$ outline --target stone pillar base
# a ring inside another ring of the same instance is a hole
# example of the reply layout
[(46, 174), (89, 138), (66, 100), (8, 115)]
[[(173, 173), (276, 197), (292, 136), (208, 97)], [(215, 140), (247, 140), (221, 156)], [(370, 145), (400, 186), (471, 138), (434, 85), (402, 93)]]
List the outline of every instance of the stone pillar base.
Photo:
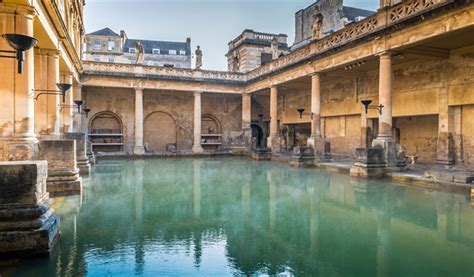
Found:
[(91, 165), (88, 158), (87, 159), (83, 159), (77, 160), (77, 166), (79, 169), (79, 174), (82, 175), (86, 175), (90, 174), (91, 170)]
[(193, 146), (192, 148), (192, 152), (195, 154), (203, 154), (204, 152), (204, 151), (203, 147), (199, 145), (200, 146)]
[(52, 197), (78, 194), (82, 194), (82, 179), (79, 175), (79, 170), (74, 171), (64, 170), (49, 170), (48, 173), (47, 183), (48, 191)]
[(315, 156), (314, 149), (309, 147), (295, 147), (293, 151), (293, 155), (291, 159), (290, 160), (289, 165), (293, 167), (307, 167), (314, 166), (315, 162)]
[(324, 162), (330, 162), (332, 158), (331, 151), (331, 146), (330, 142), (322, 138), (314, 137), (310, 137), (307, 142), (308, 147), (314, 149), (315, 162), (319, 163)]
[(85, 133), (64, 133), (64, 138), (67, 139), (72, 139), (76, 141), (76, 154), (77, 166), (81, 175), (87, 175), (89, 174), (91, 170), (91, 166), (89, 160), (86, 153), (87, 153), (87, 149), (86, 143), (87, 137)]
[(449, 133), (440, 133), (437, 141), (436, 162), (438, 164), (450, 166), (455, 164), (455, 155), (454, 142), (454, 138), (453, 134)]
[(378, 138), (372, 141), (372, 148), (379, 148), (383, 149), (384, 160), (388, 168), (392, 168), (399, 167), (404, 167), (406, 164), (404, 151), (402, 149), (401, 145), (398, 145), (392, 137), (385, 138)]
[(145, 148), (142, 146), (135, 146), (133, 151), (134, 153), (134, 155), (144, 155), (145, 153)]
[(280, 137), (276, 136), (274, 136), (270, 135), (267, 139), (267, 148), (271, 149), (272, 152), (280, 152), (280, 145), (281, 141)]
[(267, 148), (258, 148), (252, 151), (252, 159), (255, 160), (271, 160), (272, 158), (272, 154), (271, 149)]
[(9, 259), (20, 256), (26, 256), (51, 253), (52, 250), (59, 237), (59, 217), (53, 214), (53, 210), (50, 208), (51, 202), (47, 188), (46, 182), (48, 167), (47, 161), (23, 161), (21, 162), (0, 162), (0, 204), (0, 259)]
[(356, 157), (354, 165), (350, 168), (350, 176), (356, 177), (371, 178), (380, 178), (385, 176), (386, 172), (386, 165), (384, 155), (384, 149), (380, 148), (357, 148), (356, 151)]
[(56, 196), (63, 195), (80, 194), (82, 191), (82, 180), (79, 176), (79, 170), (76, 163), (76, 140), (49, 140), (47, 141), (40, 141), (39, 146), (39, 159), (48, 161), (48, 170), (47, 189), (50, 194)]
[(35, 139), (29, 139), (23, 140), (21, 139), (17, 140), (13, 140), (5, 142), (4, 147), (4, 159), (10, 161), (16, 161), (35, 160), (38, 154), (38, 140), (34, 138)]
[(86, 143), (86, 148), (87, 146), (86, 152), (88, 159), (89, 157), (89, 162), (92, 164), (96, 164), (96, 158), (94, 153), (92, 149), (92, 144), (90, 140), (89, 139)]
[(59, 140), (61, 138), (59, 134), (44, 134), (40, 136), (40, 140)]

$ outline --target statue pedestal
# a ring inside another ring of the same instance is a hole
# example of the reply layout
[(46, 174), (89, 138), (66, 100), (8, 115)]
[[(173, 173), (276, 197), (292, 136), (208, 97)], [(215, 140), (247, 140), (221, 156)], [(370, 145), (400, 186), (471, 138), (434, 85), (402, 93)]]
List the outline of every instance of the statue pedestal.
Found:
[(372, 178), (379, 178), (384, 176), (386, 172), (387, 166), (385, 162), (384, 153), (384, 149), (380, 148), (357, 148), (356, 151), (356, 157), (354, 165), (350, 168), (350, 175), (355, 177)]
[(0, 204), (0, 259), (10, 259), (19, 256), (26, 256), (51, 253), (52, 250), (59, 237), (59, 217), (53, 213), (46, 182), (47, 176), (48, 166), (46, 161), (23, 161), (19, 162), (0, 162)]

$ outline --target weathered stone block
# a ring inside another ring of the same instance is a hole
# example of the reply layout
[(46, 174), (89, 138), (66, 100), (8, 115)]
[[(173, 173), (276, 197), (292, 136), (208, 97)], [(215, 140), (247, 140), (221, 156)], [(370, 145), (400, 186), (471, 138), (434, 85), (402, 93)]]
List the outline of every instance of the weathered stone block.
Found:
[(350, 171), (350, 175), (356, 177), (372, 178), (376, 178), (383, 177), (386, 172), (386, 165), (384, 155), (384, 149), (380, 148), (357, 148), (356, 151), (356, 155), (355, 162)]
[(76, 140), (52, 140), (50, 141), (41, 141), (39, 144), (39, 158), (42, 159), (47, 160), (49, 165), (48, 170), (47, 187), (52, 196), (63, 195), (80, 194), (82, 190), (82, 180), (79, 176), (79, 171), (76, 160)]
[(258, 148), (252, 151), (252, 159), (257, 160), (271, 160), (272, 158), (272, 154), (271, 149), (265, 148)]
[(35, 205), (42, 202), (49, 197), (46, 184), (48, 165), (46, 161), (31, 161), (27, 162), (20, 161), (16, 162), (0, 162), (0, 205), (8, 205), (12, 204), (27, 205)]
[(67, 139), (71, 139), (76, 141), (76, 155), (77, 165), (80, 171), (80, 174), (89, 174), (90, 172), (91, 166), (89, 160), (87, 156), (87, 150), (86, 143), (87, 137), (85, 133), (64, 133), (64, 138)]
[(314, 149), (314, 154), (316, 163), (317, 162), (328, 162), (332, 159), (331, 150), (331, 143), (328, 141), (322, 138), (316, 138), (310, 137), (308, 140), (308, 146)]
[(299, 167), (303, 167), (314, 166), (315, 160), (315, 156), (314, 149), (309, 147), (295, 147), (293, 151), (293, 155), (289, 163), (291, 165), (289, 166)]
[(52, 249), (59, 236), (59, 217), (53, 214), (53, 210), (50, 208), (51, 202), (49, 198), (49, 194), (46, 189), (47, 167), (47, 161), (25, 161), (21, 162), (0, 162), (0, 259), (26, 255), (31, 255), (49, 253)]

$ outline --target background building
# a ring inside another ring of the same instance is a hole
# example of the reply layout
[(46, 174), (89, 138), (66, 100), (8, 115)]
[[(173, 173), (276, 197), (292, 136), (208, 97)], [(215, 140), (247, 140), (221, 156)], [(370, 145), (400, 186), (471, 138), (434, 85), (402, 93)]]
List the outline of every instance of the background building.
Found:
[(313, 15), (319, 11), (323, 18), (322, 23), (322, 35), (326, 36), (343, 28), (347, 25), (361, 20), (373, 14), (373, 11), (350, 7), (343, 5), (343, 0), (319, 0), (304, 9), (302, 9), (295, 13), (295, 40), (291, 50), (293, 50), (309, 43), (311, 39), (312, 35)]
[(191, 68), (191, 39), (189, 38), (184, 42), (177, 42), (159, 41), (145, 40), (129, 39), (123, 30), (118, 34), (109, 28), (105, 28), (86, 35), (86, 44), (84, 56), (84, 60), (101, 62), (133, 64), (136, 62), (137, 50), (136, 45), (139, 40), (144, 50), (144, 55), (143, 64), (150, 66), (166, 66), (180, 68)]
[(232, 72), (247, 72), (259, 67), (273, 60), (272, 41), (275, 37), (278, 44), (277, 50), (275, 49), (277, 56), (283, 55), (288, 53), (287, 36), (286, 34), (275, 34), (256, 32), (252, 30), (245, 30), (236, 38), (228, 43), (229, 47), (229, 50), (226, 56), (228, 60), (228, 70)]

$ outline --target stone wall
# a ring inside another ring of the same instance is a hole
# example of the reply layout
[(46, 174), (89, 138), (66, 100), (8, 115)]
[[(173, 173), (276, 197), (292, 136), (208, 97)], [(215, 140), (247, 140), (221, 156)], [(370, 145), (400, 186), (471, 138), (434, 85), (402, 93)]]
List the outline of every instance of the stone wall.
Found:
[[(176, 144), (176, 151), (190, 151), (193, 144), (193, 113), (194, 97), (192, 92), (144, 90), (144, 140), (145, 146), (149, 152), (164, 152), (167, 146)], [(124, 137), (124, 152), (133, 153), (135, 123), (134, 92), (131, 90), (107, 88), (108, 89), (85, 88), (86, 99), (93, 112), (89, 117), (89, 123), (94, 119), (94, 115), (104, 112), (111, 112), (117, 115), (121, 120)], [(231, 148), (233, 140), (241, 130), (242, 106), (242, 99), (241, 95), (211, 94), (205, 93), (202, 98), (202, 116), (208, 116), (217, 120), (222, 136), (222, 149)], [(203, 123), (203, 128), (207, 127)]]

